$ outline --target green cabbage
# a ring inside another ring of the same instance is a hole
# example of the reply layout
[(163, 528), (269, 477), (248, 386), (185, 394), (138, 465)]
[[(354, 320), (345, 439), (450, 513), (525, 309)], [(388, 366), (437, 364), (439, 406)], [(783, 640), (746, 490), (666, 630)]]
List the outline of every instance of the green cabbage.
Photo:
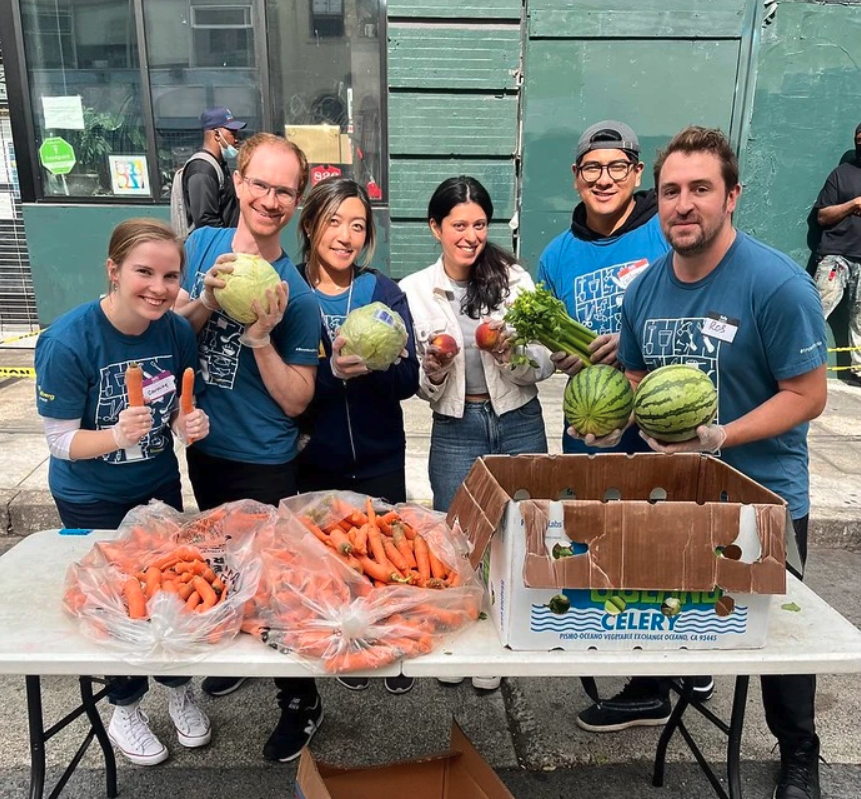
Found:
[(269, 312), (266, 290), (275, 287), (281, 282), (281, 278), (269, 262), (257, 255), (245, 254), (237, 254), (235, 260), (231, 262), (233, 273), (219, 273), (219, 277), (227, 284), (223, 289), (214, 289), (215, 297), (221, 307), (228, 316), (241, 323), (248, 324), (255, 322), (257, 317), (252, 308), (253, 299), (257, 299), (264, 311)]
[(346, 342), (340, 351), (342, 355), (357, 355), (361, 357), (368, 368), (373, 371), (385, 370), (398, 359), (407, 342), (408, 334), (403, 319), (399, 314), (380, 302), (375, 302), (351, 311), (340, 329), (340, 334)]

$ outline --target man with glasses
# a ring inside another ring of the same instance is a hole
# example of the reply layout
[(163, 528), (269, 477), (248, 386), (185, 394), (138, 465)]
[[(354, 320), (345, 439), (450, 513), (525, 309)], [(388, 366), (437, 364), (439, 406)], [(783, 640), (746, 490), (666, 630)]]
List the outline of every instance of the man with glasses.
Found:
[(228, 228), (237, 226), (239, 218), (237, 199), (228, 163), (236, 158), (240, 141), (240, 132), (248, 123), (235, 118), (228, 108), (216, 107), (204, 111), (199, 119), (204, 133), (203, 147), (188, 160), (183, 168), (182, 181), (183, 198), (189, 230), (204, 227)]
[[(281, 246), (280, 235), (295, 213), (308, 179), (308, 164), (303, 152), (293, 143), (269, 133), (257, 133), (242, 145), (233, 179), (240, 211), (237, 227), (224, 229), (208, 227), (195, 230), (186, 241), (187, 269), (176, 307), (197, 331), (200, 363), (206, 389), (199, 397), (199, 404), (211, 418), (211, 436), (186, 449), (188, 472), (199, 509), (206, 510), (226, 502), (248, 499), (277, 506), (282, 498), (297, 493), (296, 466), (299, 433), (296, 419), (313, 399), (320, 338), (320, 312), (313, 293)], [(282, 762), (294, 759), (313, 736), (322, 718), (321, 704), (313, 678), (278, 678), (276, 682), (281, 719), (263, 749), (265, 758)], [(236, 253), (256, 254), (271, 263), (284, 282), (266, 292), (268, 309), (259, 308), (257, 321), (245, 325), (233, 319), (221, 310), (213, 290), (224, 285), (218, 270), (229, 270)], [(228, 695), (242, 684), (245, 678), (211, 677), (203, 681), (203, 690), (213, 696)]]
[[(568, 314), (599, 335), (590, 347), (593, 363), (616, 364), (622, 301), (626, 288), (636, 276), (669, 249), (658, 222), (655, 191), (635, 191), (640, 186), (644, 165), (639, 159), (640, 147), (636, 134), (627, 124), (613, 120), (604, 120), (587, 128), (579, 139), (573, 164), (574, 186), (581, 201), (574, 209), (570, 228), (558, 236), (546, 247), (539, 261), (538, 280), (566, 305)], [(583, 364), (577, 356), (554, 352), (553, 359), (560, 370), (571, 376), (579, 372)], [(613, 451), (629, 452), (647, 449), (634, 431), (628, 431)], [(567, 453), (595, 452), (593, 448), (564, 432), (562, 449)]]

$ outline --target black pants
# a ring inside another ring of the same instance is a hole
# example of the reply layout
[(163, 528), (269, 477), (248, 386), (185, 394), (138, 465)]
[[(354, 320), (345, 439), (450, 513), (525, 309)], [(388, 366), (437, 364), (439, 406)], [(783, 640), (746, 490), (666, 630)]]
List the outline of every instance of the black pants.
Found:
[(363, 478), (356, 478), (344, 475), (329, 474), (319, 471), (304, 468), (300, 466), (298, 476), (299, 489), (301, 493), (314, 491), (333, 490), (347, 490), (383, 499), (388, 502), (394, 504), (406, 501), (406, 492), (405, 469), (401, 468), (375, 477)]
[[(816, 675), (768, 675), (761, 677), (762, 698), (767, 725), (783, 749), (793, 750), (803, 743), (818, 740), (815, 730), (815, 709)], [(808, 548), (808, 529), (809, 515), (792, 521), (803, 568), (806, 563)], [(657, 695), (668, 696), (670, 690), (665, 679), (636, 677), (637, 687), (647, 691), (651, 687)], [(789, 571), (800, 579), (804, 576), (788, 566)]]
[[(102, 500), (89, 503), (73, 503), (54, 497), (63, 524), (66, 528), (81, 529), (116, 529), (130, 510), (140, 504), (145, 504), (151, 499), (158, 499), (181, 512), (183, 508), (180, 482), (178, 478), (153, 491), (150, 496), (133, 503)], [(148, 678), (144, 676), (108, 678), (108, 702), (114, 705), (130, 705), (139, 701), (148, 691)], [(170, 687), (178, 687), (190, 681), (191, 677), (155, 677), (155, 681)]]

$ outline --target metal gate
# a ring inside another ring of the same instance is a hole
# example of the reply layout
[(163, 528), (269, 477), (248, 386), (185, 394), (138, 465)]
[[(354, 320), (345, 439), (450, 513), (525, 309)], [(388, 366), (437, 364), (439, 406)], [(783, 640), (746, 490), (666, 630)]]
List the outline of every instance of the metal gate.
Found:
[(33, 286), (31, 277), (29, 256), (22, 217), (21, 202), (9, 111), (2, 55), (0, 50), (0, 332), (11, 330), (16, 331), (37, 329), (38, 323)]

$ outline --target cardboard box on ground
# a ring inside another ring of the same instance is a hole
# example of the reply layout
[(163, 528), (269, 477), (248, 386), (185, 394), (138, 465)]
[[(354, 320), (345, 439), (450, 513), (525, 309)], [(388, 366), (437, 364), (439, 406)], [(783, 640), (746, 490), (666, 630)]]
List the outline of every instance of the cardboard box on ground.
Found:
[(430, 757), (369, 768), (341, 768), (316, 762), (312, 753), (307, 747), (302, 752), (295, 784), (295, 799), (377, 799), (410, 795), (410, 799), (513, 799), (513, 797), (489, 765), (481, 756), (457, 724), (452, 722), (450, 751)]
[(449, 524), (459, 523), (475, 547), (472, 557), (474, 567), (481, 563), (490, 596), (491, 613), (503, 644), (515, 650), (733, 649), (762, 647), (766, 641), (771, 594), (785, 594), (785, 535), (789, 522), (786, 503), (777, 495), (716, 458), (697, 454), (639, 454), (489, 456), (476, 461), (447, 513)]

